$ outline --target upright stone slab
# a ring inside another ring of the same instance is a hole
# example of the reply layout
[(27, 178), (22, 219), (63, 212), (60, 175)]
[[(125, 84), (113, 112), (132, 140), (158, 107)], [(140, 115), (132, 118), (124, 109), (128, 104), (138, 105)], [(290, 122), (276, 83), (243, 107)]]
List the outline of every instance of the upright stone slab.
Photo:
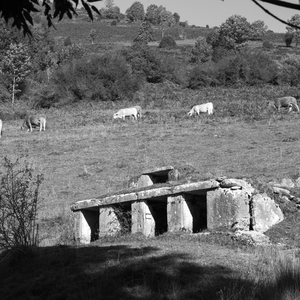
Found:
[(154, 237), (155, 235), (155, 221), (148, 205), (146, 201), (134, 201), (136, 202), (132, 202), (132, 233), (141, 233), (145, 235), (147, 237)]
[(138, 178), (136, 186), (138, 188), (147, 187), (153, 185), (153, 181), (151, 177), (152, 176), (146, 175), (142, 175)]
[(75, 240), (81, 242), (79, 243), (87, 244), (97, 239), (98, 229), (99, 229), (98, 218), (98, 211), (81, 210), (75, 212)]
[(193, 219), (192, 215), (185, 198), (184, 194), (180, 195), (168, 196), (167, 201), (167, 209), (168, 231), (170, 232), (174, 232), (182, 230), (187, 230), (185, 231), (193, 232)]
[(101, 207), (99, 211), (99, 237), (105, 236), (108, 235), (114, 235), (121, 230), (121, 224), (120, 224), (114, 208), (113, 206), (108, 206), (104, 207)]
[(207, 193), (207, 229), (213, 229), (219, 227), (225, 227), (229, 229), (232, 228), (244, 230), (249, 230), (250, 228), (249, 197), (248, 192), (242, 189), (238, 190), (233, 190), (224, 188), (220, 188), (215, 190), (209, 191)]
[(252, 197), (253, 204), (253, 229), (256, 231), (260, 232), (264, 232), (274, 225), (280, 222), (284, 219), (284, 216), (280, 208), (275, 202), (274, 200), (269, 197), (265, 194), (257, 194)]

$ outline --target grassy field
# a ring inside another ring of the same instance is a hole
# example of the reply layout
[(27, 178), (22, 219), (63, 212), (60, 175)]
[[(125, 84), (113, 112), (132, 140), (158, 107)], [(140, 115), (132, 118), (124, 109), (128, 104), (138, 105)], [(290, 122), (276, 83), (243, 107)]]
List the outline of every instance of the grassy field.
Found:
[[(43, 114), (47, 117), (47, 131), (30, 133), (19, 130), (22, 120), (5, 121), (3, 136), (0, 140), (0, 157), (8, 156), (12, 160), (19, 158), (32, 164), (36, 172), (44, 174), (45, 179), (41, 187), (38, 221), (40, 225), (41, 248), (33, 256), (21, 261), (10, 260), (9, 256), (0, 256), (0, 299), (14, 299), (134, 299), (182, 300), (191, 299), (224, 300), (292, 300), (299, 299), (300, 267), (299, 263), (300, 215), (290, 204), (285, 204), (286, 211), (285, 220), (266, 232), (273, 243), (271, 247), (256, 248), (233, 241), (229, 233), (219, 232), (204, 232), (197, 234), (165, 234), (150, 239), (137, 235), (101, 239), (86, 246), (72, 244), (73, 216), (69, 206), (76, 201), (92, 198), (126, 188), (128, 180), (146, 169), (166, 165), (194, 167), (197, 171), (194, 179), (199, 180), (224, 176), (231, 178), (244, 178), (263, 188), (269, 181), (300, 177), (299, 125), (300, 119), (297, 113), (279, 113), (267, 110), (267, 102), (275, 97), (299, 94), (297, 89), (288, 87), (210, 88), (193, 91), (166, 84), (146, 86), (135, 102), (144, 108), (143, 120), (112, 120), (113, 113), (119, 109), (133, 104), (127, 102), (105, 103), (81, 103), (68, 107), (37, 111), (26, 108), (21, 101), (12, 107), (4, 104), (0, 111), (25, 111)], [(72, 24), (58, 27), (57, 39), (62, 41), (69, 35), (76, 41), (81, 42), (96, 23), (86, 22), (81, 32)], [(118, 40), (125, 43), (131, 40), (135, 29), (130, 33), (122, 33), (122, 28), (105, 25), (105, 30), (98, 30), (104, 35), (101, 39), (113, 43)], [(187, 113), (192, 105), (212, 101), (215, 109), (214, 115), (188, 118)], [(196, 33), (187, 37), (189, 41), (195, 39)], [(294, 190), (295, 195), (300, 195), (300, 191)], [(111, 29), (120, 32), (112, 34)]]

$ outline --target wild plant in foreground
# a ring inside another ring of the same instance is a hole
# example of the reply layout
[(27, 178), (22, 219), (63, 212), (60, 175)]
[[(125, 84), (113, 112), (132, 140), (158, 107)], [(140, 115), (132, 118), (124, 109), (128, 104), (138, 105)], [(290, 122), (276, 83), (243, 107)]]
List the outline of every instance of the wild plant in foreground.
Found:
[(13, 162), (5, 156), (0, 179), (1, 184), (0, 187), (0, 250), (3, 249), (10, 251), (14, 251), (18, 253), (26, 254), (31, 249), (36, 246), (36, 230), (37, 208), (39, 192), (39, 189), (43, 179), (43, 176), (39, 174), (35, 177), (33, 168), (26, 163), (22, 165), (18, 158), (15, 162)]

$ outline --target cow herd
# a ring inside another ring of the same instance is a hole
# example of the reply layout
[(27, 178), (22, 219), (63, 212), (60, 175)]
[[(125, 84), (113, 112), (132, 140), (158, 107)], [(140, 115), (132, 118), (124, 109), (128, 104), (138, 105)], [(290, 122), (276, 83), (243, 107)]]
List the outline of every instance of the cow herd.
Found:
[[(269, 102), (268, 107), (269, 108), (277, 109), (279, 112), (282, 107), (288, 109), (288, 113), (295, 109), (296, 112), (300, 112), (299, 105), (298, 107), (296, 98), (289, 96), (285, 97), (281, 97)], [(46, 119), (44, 116), (30, 115), (25, 117), (24, 121), (20, 129), (25, 129), (27, 128), (29, 132), (32, 132), (33, 128), (39, 128), (39, 131), (45, 131), (46, 127)], [(132, 107), (120, 109), (120, 110), (113, 114), (113, 119), (120, 119), (124, 120), (128, 117), (138, 121), (142, 116), (142, 110), (141, 106), (134, 106)], [(209, 115), (213, 114), (214, 108), (212, 101), (207, 103), (201, 104), (193, 106), (187, 114), (190, 117), (194, 115), (200, 115), (200, 113), (205, 113)], [(2, 132), (3, 124), (2, 120), (0, 118), (0, 137), (2, 136)]]

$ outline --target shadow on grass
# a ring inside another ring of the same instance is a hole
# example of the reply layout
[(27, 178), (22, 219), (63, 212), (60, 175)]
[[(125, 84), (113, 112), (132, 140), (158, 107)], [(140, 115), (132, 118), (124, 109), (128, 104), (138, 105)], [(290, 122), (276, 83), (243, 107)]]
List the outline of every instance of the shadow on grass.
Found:
[[(242, 279), (240, 275), (231, 269), (220, 265), (210, 266), (194, 262), (189, 254), (181, 253), (161, 254), (160, 249), (155, 247), (140, 247), (134, 248), (123, 245), (114, 246), (62, 247), (41, 248), (35, 257), (15, 264), (0, 262), (0, 298), (4, 300), (11, 299), (127, 299), (135, 300), (142, 299), (176, 299), (181, 300), (190, 299), (217, 300), (232, 299), (262, 299), (257, 294), (257, 283), (251, 280)], [(269, 293), (266, 285), (259, 293), (265, 297)]]

